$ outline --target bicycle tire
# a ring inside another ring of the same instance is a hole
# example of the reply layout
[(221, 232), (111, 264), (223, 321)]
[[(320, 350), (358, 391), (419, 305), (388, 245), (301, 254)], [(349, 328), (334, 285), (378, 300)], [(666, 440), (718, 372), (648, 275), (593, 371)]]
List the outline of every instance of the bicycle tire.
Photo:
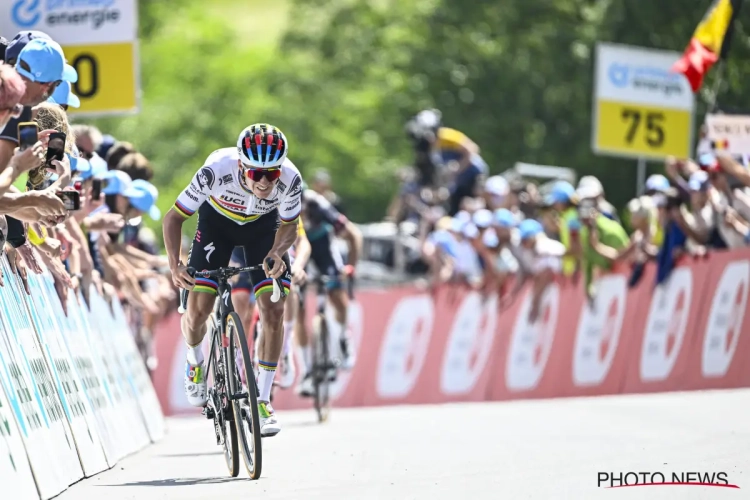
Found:
[[(237, 477), (239, 473), (239, 454), (238, 435), (237, 428), (233, 419), (228, 419), (224, 408), (224, 404), (231, 405), (227, 397), (226, 390), (227, 381), (226, 370), (221, 375), (224, 379), (222, 384), (217, 383), (218, 374), (217, 369), (219, 362), (225, 368), (227, 360), (221, 358), (225, 356), (225, 351), (220, 346), (220, 342), (218, 339), (218, 333), (214, 330), (211, 336), (211, 343), (213, 354), (213, 363), (210, 363), (211, 373), (206, 375), (212, 376), (212, 387), (216, 392), (216, 388), (223, 385), (223, 392), (219, 394), (219, 401), (222, 406), (213, 410), (218, 414), (213, 418), (219, 418), (218, 413), (221, 412), (220, 422), (224, 422), (221, 430), (224, 435), (224, 445), (223, 445), (225, 461), (231, 476), (232, 477)], [(227, 440), (227, 424), (229, 427), (229, 440)]]
[(313, 339), (314, 343), (313, 356), (313, 374), (314, 396), (314, 405), (318, 418), (319, 423), (327, 422), (330, 412), (330, 382), (328, 378), (328, 368), (331, 363), (329, 352), (329, 334), (325, 314), (317, 313), (313, 321)]
[[(225, 316), (225, 331), (229, 340), (226, 350), (228, 359), (232, 360), (233, 375), (230, 379), (230, 389), (233, 395), (242, 392), (242, 385), (240, 373), (236, 361), (236, 343), (239, 344), (240, 352), (243, 361), (241, 369), (245, 371), (247, 397), (242, 399), (232, 399), (234, 419), (238, 431), (238, 443), (241, 449), (245, 466), (251, 479), (259, 479), (262, 471), (262, 445), (259, 414), (258, 409), (258, 391), (252, 367), (252, 360), (241, 320), (236, 312), (231, 312)], [(249, 416), (250, 422), (246, 421)]]

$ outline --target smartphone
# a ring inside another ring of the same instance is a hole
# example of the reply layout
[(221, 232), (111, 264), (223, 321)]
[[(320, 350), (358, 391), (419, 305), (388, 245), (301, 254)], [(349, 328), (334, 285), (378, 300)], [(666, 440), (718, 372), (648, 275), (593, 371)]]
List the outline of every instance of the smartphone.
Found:
[(50, 134), (47, 148), (46, 161), (47, 168), (55, 169), (50, 163), (54, 160), (62, 161), (64, 156), (66, 137), (66, 133), (57, 132)]
[(78, 191), (59, 191), (55, 194), (64, 202), (65, 209), (69, 211), (73, 211), (80, 210), (80, 195)]
[(18, 131), (19, 149), (24, 150), (33, 146), (38, 140), (38, 125), (34, 122), (24, 122), (18, 124)]
[(92, 199), (97, 201), (100, 200), (101, 196), (102, 183), (102, 179), (96, 179), (96, 177), (93, 181), (92, 194)]

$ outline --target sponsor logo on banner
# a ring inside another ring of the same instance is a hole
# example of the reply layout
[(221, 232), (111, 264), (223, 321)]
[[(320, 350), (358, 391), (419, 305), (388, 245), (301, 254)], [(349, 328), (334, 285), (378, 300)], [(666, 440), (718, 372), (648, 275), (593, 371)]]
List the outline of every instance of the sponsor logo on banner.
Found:
[(748, 296), (748, 288), (750, 276), (750, 261), (744, 260), (730, 263), (725, 269), (715, 291), (706, 327), (702, 352), (702, 373), (705, 378), (721, 377), (726, 374), (734, 356), (741, 333)]
[(721, 150), (732, 155), (745, 155), (750, 154), (750, 116), (739, 115), (707, 114), (705, 121), (707, 128), (707, 138), (715, 149)]
[(399, 398), (408, 395), (414, 386), (424, 363), (428, 349), (431, 335), (434, 317), (434, 308), (432, 300), (428, 295), (421, 295), (403, 298), (394, 309), (384, 336), (379, 358), (378, 371), (376, 378), (378, 394), (384, 398)]
[[(355, 358), (359, 360), (359, 351), (362, 343), (363, 331), (363, 312), (362, 307), (358, 302), (350, 301), (347, 313), (347, 326), (350, 337), (350, 348), (354, 350)], [(337, 375), (336, 380), (330, 387), (330, 396), (333, 401), (343, 394), (351, 379), (352, 371), (340, 370)], [(326, 309), (326, 318), (329, 325), (335, 324), (335, 310), (329, 303)], [(329, 332), (332, 331), (329, 327)]]
[(656, 288), (652, 297), (642, 348), (640, 367), (641, 380), (645, 382), (660, 381), (666, 379), (670, 374), (678, 358), (685, 334), (690, 313), (692, 293), (692, 271), (688, 268), (683, 267), (674, 270), (666, 282)]
[(597, 283), (597, 294), (592, 308), (587, 301), (583, 306), (583, 312), (579, 321), (575, 344), (573, 362), (573, 380), (576, 386), (589, 386), (601, 384), (609, 372), (615, 355), (622, 328), (626, 307), (627, 284), (625, 276), (619, 275), (612, 275), (601, 278)]
[(471, 292), (464, 300), (457, 312), (451, 331), (443, 360), (440, 383), (442, 392), (447, 395), (464, 394), (472, 390), (484, 369), (491, 352), (498, 316), (498, 298), (495, 294), (484, 302), (479, 293)]
[(560, 290), (558, 284), (551, 284), (545, 291), (541, 300), (540, 315), (534, 323), (529, 322), (529, 313), (531, 308), (532, 294), (530, 290), (526, 295), (517, 317), (511, 338), (506, 367), (506, 384), (508, 389), (515, 391), (521, 391), (533, 389), (537, 386), (544, 372), (551, 351), (558, 319), (558, 314)]

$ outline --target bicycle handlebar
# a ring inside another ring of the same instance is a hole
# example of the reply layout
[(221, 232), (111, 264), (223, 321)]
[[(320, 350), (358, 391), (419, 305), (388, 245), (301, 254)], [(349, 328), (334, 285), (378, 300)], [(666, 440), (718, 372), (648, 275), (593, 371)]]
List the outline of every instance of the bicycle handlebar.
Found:
[[(212, 270), (197, 271), (195, 268), (187, 267), (187, 273), (192, 277), (216, 278), (222, 281), (225, 281), (234, 276), (242, 272), (249, 272), (259, 270), (263, 270), (263, 266), (259, 265), (258, 266), (236, 267), (229, 267)], [(275, 303), (283, 297), (287, 296), (280, 279), (277, 278), (272, 280), (273, 288), (273, 292), (270, 300)], [(177, 311), (182, 314), (186, 311), (188, 291), (183, 288), (180, 292), (180, 304)], [(269, 269), (273, 267), (274, 262), (271, 258), (265, 260)]]

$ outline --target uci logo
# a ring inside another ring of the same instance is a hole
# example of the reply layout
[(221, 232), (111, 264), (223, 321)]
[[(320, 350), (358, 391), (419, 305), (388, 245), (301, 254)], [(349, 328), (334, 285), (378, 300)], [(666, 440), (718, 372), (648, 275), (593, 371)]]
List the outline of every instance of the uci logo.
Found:
[(40, 21), (41, 15), (41, 0), (17, 0), (15, 4), (13, 5), (11, 15), (14, 23), (23, 28), (30, 28), (36, 25)]
[(226, 195), (222, 195), (221, 194), (220, 199), (232, 204), (241, 204), (243, 201), (239, 198), (234, 198), (230, 196)]
[(609, 66), (608, 72), (608, 76), (611, 82), (614, 86), (622, 88), (627, 86), (629, 78), (629, 69), (627, 65), (622, 65), (620, 64), (614, 63)]

